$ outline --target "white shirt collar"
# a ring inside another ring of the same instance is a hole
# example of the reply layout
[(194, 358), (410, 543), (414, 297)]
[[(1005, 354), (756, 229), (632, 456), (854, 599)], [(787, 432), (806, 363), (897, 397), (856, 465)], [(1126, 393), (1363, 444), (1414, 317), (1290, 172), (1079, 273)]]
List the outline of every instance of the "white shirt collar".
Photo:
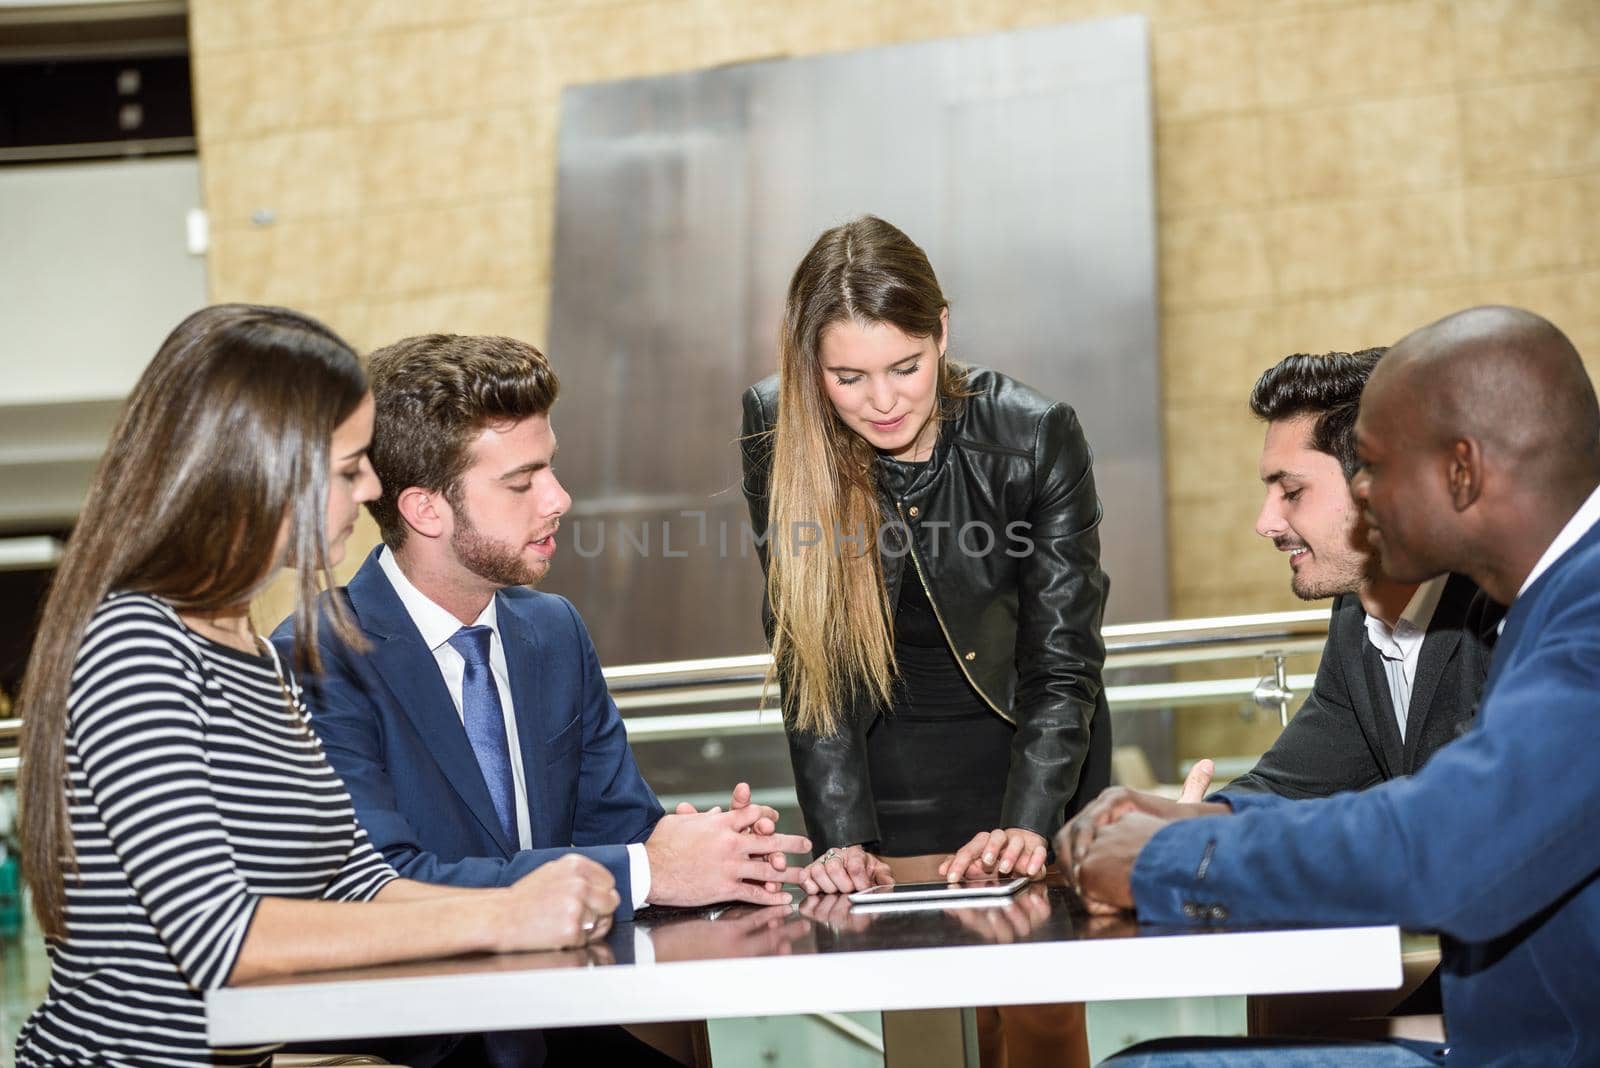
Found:
[[(393, 587), (428, 648), (434, 651), (448, 641), (463, 626), (455, 616), (422, 593), (404, 574), (390, 549), (386, 546), (380, 549), (378, 560), (379, 566)], [(473, 625), (489, 626), (497, 634), (497, 598), (492, 597)]]
[(1573, 515), (1540, 557), (1518, 591), (1518, 598), (1563, 555), (1577, 543), (1600, 519), (1600, 487), (1597, 487)]
[(1393, 659), (1405, 658), (1423, 641), (1449, 577), (1448, 573), (1442, 574), (1420, 584), (1392, 629), (1381, 618), (1368, 614), (1365, 621), (1369, 639), (1378, 650)]

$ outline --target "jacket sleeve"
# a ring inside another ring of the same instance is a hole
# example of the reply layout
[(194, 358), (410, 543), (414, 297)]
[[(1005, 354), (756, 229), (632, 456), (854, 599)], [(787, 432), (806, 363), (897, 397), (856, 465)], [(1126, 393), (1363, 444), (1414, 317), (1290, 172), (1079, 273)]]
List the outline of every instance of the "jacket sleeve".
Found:
[(1040, 421), (1033, 446), (1035, 482), (1020, 561), (1016, 661), (1019, 682), (1013, 708), (1016, 726), (1002, 816), (1003, 824), (1032, 830), (1049, 839), (1062, 824), (1067, 801), (1074, 794), (1089, 746), (1091, 724), (1102, 695), (1103, 642), (1100, 631), (1109, 581), (1100, 566), (1098, 528), (1102, 512), (1093, 479), (1091, 453), (1075, 413), (1066, 404), (1055, 404)]
[(600, 660), (586, 627), (571, 604), (562, 599), (574, 627), (574, 639), (582, 655), (582, 753), (578, 795), (580, 799), (574, 817), (573, 842), (580, 847), (617, 843), (644, 843), (665, 812), (640, 772), (628, 742), (624, 722), (604, 680)]
[(1486, 942), (1512, 931), (1561, 901), (1600, 870), (1600, 835), (1593, 834), (1593, 815), (1600, 807), (1600, 781), (1591, 761), (1573, 756), (1600, 751), (1600, 721), (1594, 697), (1600, 670), (1600, 589), (1591, 570), (1544, 595), (1560, 602), (1538, 633), (1524, 634), (1515, 659), (1504, 667), (1475, 730), (1441, 750), (1417, 775), (1388, 782), (1367, 791), (1323, 799), (1249, 807), (1237, 815), (1182, 821), (1160, 830), (1135, 862), (1132, 884), (1139, 915), (1150, 923), (1194, 924), (1197, 916), (1236, 925), (1292, 923), (1394, 923), (1414, 929), (1439, 931), (1468, 942)]
[[(839, 733), (825, 738), (795, 729), (787, 694), (783, 698), (783, 715), (801, 813), (816, 855), (830, 848), (856, 844), (876, 845), (879, 834), (865, 751), (866, 710), (853, 707)], [(744, 393), (741, 441), (744, 492), (757, 551), (765, 575), (769, 560), (768, 513), (772, 443), (775, 415), (767, 412), (754, 386)], [(769, 600), (764, 592), (762, 605), (763, 625), (770, 646), (775, 629)]]
[[(548, 862), (576, 851), (611, 870), (621, 898), (618, 920), (632, 918), (629, 857), (625, 845), (520, 850), (506, 857), (470, 856), (449, 860), (428, 849), (404, 812), (398, 796), (405, 784), (396, 782), (385, 765), (380, 719), (367, 694), (353, 659), (358, 655), (342, 645), (330, 626), (322, 626), (319, 641), (323, 670), (320, 675), (304, 674), (300, 680), (313, 727), (335, 772), (342, 778), (352, 798), (357, 817), (371, 843), (400, 876), (420, 882), (467, 887), (507, 886)], [(271, 638), (286, 662), (293, 662), (293, 636), (291, 619), (280, 626)]]
[(1361, 649), (1349, 650), (1336, 608), (1333, 626), (1322, 654), (1312, 691), (1290, 722), (1252, 770), (1226, 786), (1216, 796), (1227, 800), (1250, 793), (1269, 793), (1293, 799), (1331, 796), (1336, 793), (1366, 789), (1384, 780), (1384, 774), (1357, 717), (1344, 668), (1348, 660), (1361, 654)]

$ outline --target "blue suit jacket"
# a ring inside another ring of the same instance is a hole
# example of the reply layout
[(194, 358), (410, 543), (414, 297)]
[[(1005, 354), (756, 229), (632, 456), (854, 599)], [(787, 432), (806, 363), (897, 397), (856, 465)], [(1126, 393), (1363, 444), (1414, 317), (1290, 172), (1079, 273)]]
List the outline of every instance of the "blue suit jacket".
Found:
[(1271, 796), (1230, 798), (1237, 815), (1172, 823), (1153, 838), (1134, 865), (1133, 891), (1142, 920), (1178, 924), (1389, 923), (1441, 933), (1443, 993), (1453, 1064), (1600, 1065), (1600, 722), (1600, 528), (1597, 524), (1514, 602), (1495, 650), (1476, 728), (1441, 750), (1416, 776), (1325, 799), (1292, 802)]
[[(507, 659), (512, 694), (527, 789), (533, 849), (523, 850), (505, 836), (458, 713), (433, 657), (379, 565), (375, 549), (347, 587), (349, 606), (371, 649), (363, 655), (348, 648), (326, 624), (318, 630), (323, 673), (301, 679), (314, 728), (353, 799), (356, 811), (372, 842), (403, 876), (426, 882), (473, 887), (507, 885), (550, 860), (577, 850), (611, 870), (623, 902), (616, 919), (632, 918), (627, 843), (643, 842), (664, 812), (634, 762), (621, 717), (606, 688), (596, 651), (578, 614), (565, 598), (516, 587), (498, 592), (497, 621)], [(286, 660), (293, 662), (292, 620), (282, 623), (271, 638)]]

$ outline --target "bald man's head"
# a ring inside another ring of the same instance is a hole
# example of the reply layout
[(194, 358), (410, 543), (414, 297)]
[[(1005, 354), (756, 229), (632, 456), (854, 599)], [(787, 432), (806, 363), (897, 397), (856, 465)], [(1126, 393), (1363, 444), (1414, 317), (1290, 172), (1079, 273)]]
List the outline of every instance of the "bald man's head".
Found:
[(1373, 542), (1382, 550), (1384, 570), (1396, 579), (1421, 579), (1444, 570), (1468, 570), (1506, 541), (1505, 527), (1544, 509), (1568, 517), (1600, 478), (1600, 404), (1578, 354), (1566, 336), (1547, 320), (1521, 309), (1493, 306), (1461, 311), (1412, 333), (1391, 348), (1368, 382), (1357, 423), (1357, 445), (1364, 467), (1352, 485), (1380, 531)]
[(1577, 351), (1562, 332), (1542, 317), (1521, 309), (1489, 305), (1460, 312), (1414, 332), (1396, 346), (1390, 362), (1417, 398), (1417, 430), (1438, 444), (1469, 436), (1480, 440), (1493, 455), (1516, 468), (1521, 478), (1556, 484), (1593, 467), (1600, 442), (1600, 413), (1595, 392)]

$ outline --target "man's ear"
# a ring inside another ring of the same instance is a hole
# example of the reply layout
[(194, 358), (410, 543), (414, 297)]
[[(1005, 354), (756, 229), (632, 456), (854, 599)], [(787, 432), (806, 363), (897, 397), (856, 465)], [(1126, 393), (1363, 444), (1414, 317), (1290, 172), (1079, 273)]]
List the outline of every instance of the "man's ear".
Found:
[(453, 517), (453, 512), (443, 493), (412, 486), (402, 491), (397, 498), (396, 505), (399, 514), (410, 529), (422, 537), (434, 539), (444, 536), (450, 528)]
[(1448, 488), (1456, 512), (1462, 512), (1475, 503), (1481, 493), (1484, 475), (1484, 458), (1481, 444), (1476, 438), (1464, 438), (1456, 441), (1451, 448), (1448, 466)]

